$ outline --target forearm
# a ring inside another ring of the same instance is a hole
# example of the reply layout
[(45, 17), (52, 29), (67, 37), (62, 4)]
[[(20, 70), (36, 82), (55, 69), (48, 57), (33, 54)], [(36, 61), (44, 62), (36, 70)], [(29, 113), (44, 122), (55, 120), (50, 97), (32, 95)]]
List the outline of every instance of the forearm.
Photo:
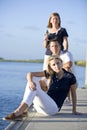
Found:
[(76, 115), (82, 114), (78, 112), (77, 113), (76, 106), (77, 99), (76, 92), (76, 84), (75, 84), (71, 86), (71, 90), (72, 102), (72, 113)]
[(70, 61), (68, 62), (64, 64), (63, 63), (63, 68), (68, 71), (71, 72), (72, 62)]
[(72, 108), (72, 112), (75, 113), (76, 111), (76, 104), (77, 100), (76, 102), (77, 98), (76, 100), (76, 94), (73, 95), (72, 93), (72, 103), (73, 107)]
[[(76, 96), (76, 88), (73, 89), (73, 91), (71, 91), (71, 96), (72, 96), (72, 111), (74, 113), (76, 112), (76, 102), (77, 102), (77, 96)], [(72, 90), (72, 89), (71, 90)]]
[(47, 40), (44, 40), (44, 44), (43, 42), (44, 45), (44, 48), (47, 48)]
[(67, 50), (68, 52), (68, 41), (67, 37), (64, 37), (63, 42), (64, 50)]
[(40, 72), (31, 72), (27, 73), (27, 78), (29, 86), (30, 89), (35, 90), (36, 90), (36, 85), (34, 81), (31, 79), (34, 77), (44, 77), (45, 75), (44, 71)]
[(27, 80), (31, 82), (32, 80), (32, 73), (28, 72), (30, 73), (27, 73)]
[(64, 50), (68, 51), (68, 43), (65, 43), (64, 46)]
[(32, 81), (32, 77), (44, 77), (45, 75), (44, 71), (40, 71), (42, 72), (31, 72), (27, 73), (27, 80), (31, 82)]
[(44, 37), (44, 42), (43, 45), (44, 43), (44, 48), (47, 48), (48, 38), (48, 34), (45, 34)]

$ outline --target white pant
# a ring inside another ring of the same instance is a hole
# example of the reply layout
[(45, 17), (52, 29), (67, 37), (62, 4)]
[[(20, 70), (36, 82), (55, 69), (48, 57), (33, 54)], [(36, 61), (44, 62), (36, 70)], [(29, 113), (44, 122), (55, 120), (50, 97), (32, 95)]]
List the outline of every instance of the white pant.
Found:
[(25, 102), (29, 107), (33, 102), (34, 106), (34, 107), (38, 113), (41, 113), (47, 115), (53, 115), (57, 113), (59, 109), (58, 108), (55, 102), (47, 93), (42, 90), (39, 84), (39, 78), (35, 78), (34, 81), (36, 84), (36, 90), (34, 90), (34, 91), (29, 89), (29, 85), (27, 82), (27, 84), (24, 95), (22, 102)]

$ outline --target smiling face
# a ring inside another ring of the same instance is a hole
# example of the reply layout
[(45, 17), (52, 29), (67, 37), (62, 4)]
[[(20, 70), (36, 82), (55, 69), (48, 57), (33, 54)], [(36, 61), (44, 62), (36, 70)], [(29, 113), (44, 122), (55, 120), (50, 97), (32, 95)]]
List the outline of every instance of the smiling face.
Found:
[(53, 55), (59, 55), (60, 54), (61, 46), (57, 41), (51, 41), (50, 44), (50, 49)]
[(57, 13), (55, 12), (51, 14), (49, 19), (48, 22), (48, 28), (52, 28), (54, 24), (59, 27), (61, 26), (61, 22), (60, 15)]
[(58, 16), (52, 16), (50, 22), (52, 24), (58, 24), (59, 26), (59, 21), (60, 23)]

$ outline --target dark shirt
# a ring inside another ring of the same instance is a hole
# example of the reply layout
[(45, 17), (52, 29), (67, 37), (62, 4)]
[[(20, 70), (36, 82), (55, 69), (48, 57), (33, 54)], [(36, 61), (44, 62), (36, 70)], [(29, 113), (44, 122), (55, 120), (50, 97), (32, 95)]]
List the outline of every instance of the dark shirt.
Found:
[(57, 33), (49, 33), (49, 30), (48, 33), (48, 40), (49, 40), (47, 43), (47, 48), (45, 54), (48, 55), (52, 55), (52, 53), (49, 48), (49, 42), (50, 40), (54, 39), (58, 39), (58, 41), (61, 45), (61, 50), (63, 50), (63, 39), (64, 37), (68, 37), (68, 34), (65, 28), (61, 28)]
[[(60, 110), (62, 106), (64, 101), (67, 96), (68, 93), (70, 89), (70, 86), (76, 83), (76, 79), (74, 75), (71, 73), (63, 69), (64, 73), (63, 77), (62, 78), (58, 80), (57, 76), (56, 78), (56, 72), (53, 76), (49, 87), (49, 89), (47, 93), (56, 103), (59, 109), (60, 107)], [(45, 71), (46, 78), (49, 78), (50, 75), (46, 72)]]

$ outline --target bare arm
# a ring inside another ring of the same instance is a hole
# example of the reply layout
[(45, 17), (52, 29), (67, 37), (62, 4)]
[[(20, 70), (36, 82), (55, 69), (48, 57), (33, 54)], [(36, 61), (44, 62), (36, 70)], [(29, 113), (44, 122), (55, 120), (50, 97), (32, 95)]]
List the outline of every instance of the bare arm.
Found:
[(72, 62), (70, 61), (68, 62), (64, 64), (63, 63), (63, 68), (68, 71), (71, 72)]
[(76, 92), (76, 84), (75, 84), (71, 86), (71, 90), (72, 102), (73, 107), (72, 110), (73, 113), (76, 113), (76, 99), (77, 101)]
[(67, 50), (68, 52), (68, 39), (69, 38), (65, 37), (64, 36), (63, 41), (64, 50)]
[(82, 114), (78, 112), (77, 113), (76, 108), (77, 97), (76, 92), (76, 84), (72, 85), (71, 86), (71, 90), (72, 102), (72, 113), (76, 115), (78, 114)]
[(44, 40), (44, 44), (43, 42), (44, 48), (47, 48), (47, 40)]
[(48, 32), (46, 32), (46, 34), (44, 36), (44, 44), (43, 42), (44, 48), (47, 48), (48, 36)]
[(27, 79), (29, 84), (29, 88), (35, 90), (36, 90), (36, 85), (32, 79), (34, 77), (45, 77), (45, 75), (44, 71), (40, 72), (31, 72), (27, 73)]
[(49, 35), (45, 34), (44, 39), (44, 44), (43, 42), (44, 48), (47, 48), (48, 36)]
[(44, 71), (40, 71), (42, 72), (31, 72), (27, 73), (27, 80), (31, 82), (32, 81), (32, 77), (44, 77), (45, 75)]

